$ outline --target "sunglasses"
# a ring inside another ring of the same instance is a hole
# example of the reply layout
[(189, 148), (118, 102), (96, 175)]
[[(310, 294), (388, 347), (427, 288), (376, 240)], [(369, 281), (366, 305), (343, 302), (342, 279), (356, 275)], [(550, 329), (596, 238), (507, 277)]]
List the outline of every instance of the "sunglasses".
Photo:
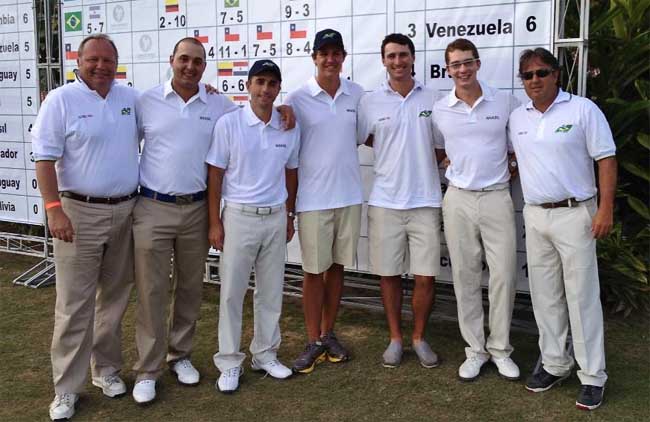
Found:
[(544, 78), (550, 75), (554, 70), (550, 68), (546, 68), (544, 69), (538, 69), (534, 71), (522, 72), (520, 76), (522, 80), (531, 80), (535, 75), (539, 78)]

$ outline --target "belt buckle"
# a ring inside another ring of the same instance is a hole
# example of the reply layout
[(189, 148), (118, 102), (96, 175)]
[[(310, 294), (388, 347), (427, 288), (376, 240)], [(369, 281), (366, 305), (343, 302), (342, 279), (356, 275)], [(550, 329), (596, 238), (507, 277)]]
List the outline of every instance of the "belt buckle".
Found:
[(176, 196), (176, 204), (179, 205), (184, 205), (191, 204), (193, 201), (193, 195), (189, 194), (187, 195), (182, 195)]
[(271, 214), (272, 210), (272, 208), (270, 207), (257, 207), (256, 212), (256, 214), (261, 215), (267, 215)]

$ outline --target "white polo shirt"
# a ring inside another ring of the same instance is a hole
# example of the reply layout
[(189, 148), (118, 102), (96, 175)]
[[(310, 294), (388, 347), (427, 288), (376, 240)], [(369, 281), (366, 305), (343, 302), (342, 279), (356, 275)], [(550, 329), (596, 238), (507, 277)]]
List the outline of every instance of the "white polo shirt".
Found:
[(208, 95), (203, 84), (199, 84), (199, 92), (186, 102), (172, 89), (171, 79), (147, 91), (137, 101), (137, 115), (141, 133), (144, 139), (144, 144), (140, 161), (140, 185), (161, 193), (173, 195), (183, 195), (204, 191), (207, 186), (207, 167), (205, 160), (211, 143), (213, 130), (217, 121), (222, 115), (237, 110), (237, 106), (224, 95)]
[(338, 208), (363, 203), (363, 194), (356, 138), (357, 111), (360, 98), (364, 95), (364, 89), (359, 85), (342, 77), (340, 86), (333, 98), (321, 88), (313, 76), (307, 83), (287, 96), (284, 102), (292, 107), (301, 128), (301, 137), (298, 193), (296, 206), (297, 212)]
[(250, 104), (246, 104), (242, 109), (224, 116), (218, 121), (214, 129), (211, 147), (208, 153), (206, 163), (225, 170), (222, 192), (222, 198), (231, 202), (260, 206), (274, 206), (284, 203), (288, 196), (286, 188), (285, 168), (294, 169), (298, 167), (300, 132), (298, 125), (292, 130), (283, 130), (279, 113), (274, 109), (269, 123), (262, 122), (252, 111)]
[(113, 83), (107, 96), (103, 98), (95, 91), (90, 89), (81, 79), (58, 88), (50, 92), (42, 104), (32, 131), (32, 148), (35, 160), (55, 160), (59, 191), (69, 191), (83, 195), (99, 197), (116, 197), (128, 195), (136, 190), (138, 182), (138, 133), (136, 121), (136, 100), (138, 93), (132, 88)]
[(507, 136), (507, 125), (510, 114), (521, 103), (510, 92), (498, 90), (480, 82), (482, 93), (472, 107), (456, 97), (455, 88), (446, 96), (436, 102), (433, 113), (436, 141), (436, 147), (445, 149), (450, 162), (445, 174), (451, 185), (464, 189), (477, 190), (496, 184), (509, 182), (510, 177), (507, 160), (508, 150), (513, 151)]
[(570, 198), (585, 200), (597, 194), (593, 161), (616, 155), (616, 149), (611, 131), (603, 113), (591, 100), (560, 90), (552, 105), (543, 113), (534, 108), (532, 101), (514, 110), (510, 117), (509, 130), (518, 161), (524, 199), (527, 204), (538, 204), (561, 201)]
[(364, 142), (370, 134), (374, 136), (374, 181), (368, 203), (373, 206), (396, 209), (409, 209), (421, 207), (440, 207), (442, 199), (441, 189), (434, 148), (432, 111), (438, 92), (416, 81), (411, 92), (405, 97), (394, 91), (386, 80), (379, 89), (363, 97), (360, 102), (359, 111), (358, 138), (360, 142)]

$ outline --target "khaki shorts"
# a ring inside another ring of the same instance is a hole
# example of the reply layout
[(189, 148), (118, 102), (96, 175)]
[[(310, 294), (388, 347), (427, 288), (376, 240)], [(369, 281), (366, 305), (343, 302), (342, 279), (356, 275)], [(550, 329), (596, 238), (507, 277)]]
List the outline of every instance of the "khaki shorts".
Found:
[(441, 227), (440, 208), (426, 207), (404, 210), (400, 210), (369, 206), (368, 211), (369, 262), (372, 273), (382, 276), (394, 276), (409, 272), (416, 275), (429, 276), (437, 276), (440, 271), (440, 237)]
[(357, 248), (360, 232), (361, 204), (334, 209), (300, 212), (298, 216), (298, 232), (301, 249), (303, 271), (314, 274), (320, 274), (330, 268), (334, 263), (346, 266), (353, 266), (356, 262)]

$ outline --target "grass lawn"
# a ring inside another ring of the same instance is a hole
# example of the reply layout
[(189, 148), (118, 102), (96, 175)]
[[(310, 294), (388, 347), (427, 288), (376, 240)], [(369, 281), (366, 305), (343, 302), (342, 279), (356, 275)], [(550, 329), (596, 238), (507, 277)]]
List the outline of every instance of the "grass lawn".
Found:
[[(387, 341), (387, 331), (382, 313), (345, 308), (340, 312), (337, 334), (355, 355), (352, 361), (338, 365), (323, 363), (312, 374), (279, 381), (250, 372), (247, 358), (240, 391), (230, 396), (221, 395), (213, 388), (218, 373), (211, 360), (216, 348), (216, 334), (218, 307), (218, 287), (206, 284), (201, 315), (197, 329), (193, 362), (202, 374), (202, 381), (198, 387), (181, 387), (167, 371), (159, 381), (157, 402), (145, 408), (137, 406), (129, 395), (118, 399), (106, 398), (89, 383), (77, 406), (76, 421), (397, 421), (562, 421), (566, 420), (611, 421), (650, 421), (650, 321), (647, 317), (624, 320), (610, 316), (606, 322), (606, 342), (609, 378), (604, 406), (591, 413), (577, 410), (574, 405), (580, 383), (575, 375), (561, 386), (545, 393), (533, 394), (524, 390), (524, 381), (512, 382), (501, 379), (492, 365), (488, 364), (477, 382), (461, 383), (457, 378), (457, 369), (464, 359), (464, 345), (455, 322), (430, 322), (428, 337), (443, 361), (439, 368), (427, 369), (420, 367), (414, 354), (408, 350), (400, 368), (387, 370), (381, 366), (381, 355)], [(51, 287), (35, 290), (11, 284), (11, 280), (36, 261), (32, 258), (0, 253), (0, 342), (2, 373), (0, 384), (0, 421), (48, 421), (48, 406), (53, 396), (49, 350), (51, 339), (55, 290)], [(288, 365), (302, 349), (304, 340), (302, 313), (298, 299), (286, 298), (282, 323), (283, 342), (278, 357)], [(520, 364), (523, 376), (528, 376), (534, 366), (538, 353), (536, 336), (513, 332), (514, 360)], [(126, 365), (123, 375), (130, 391), (135, 377), (131, 369), (136, 357), (134, 342), (134, 307), (132, 302), (124, 322), (124, 348)], [(247, 350), (252, 334), (252, 307), (248, 294), (242, 343)]]

